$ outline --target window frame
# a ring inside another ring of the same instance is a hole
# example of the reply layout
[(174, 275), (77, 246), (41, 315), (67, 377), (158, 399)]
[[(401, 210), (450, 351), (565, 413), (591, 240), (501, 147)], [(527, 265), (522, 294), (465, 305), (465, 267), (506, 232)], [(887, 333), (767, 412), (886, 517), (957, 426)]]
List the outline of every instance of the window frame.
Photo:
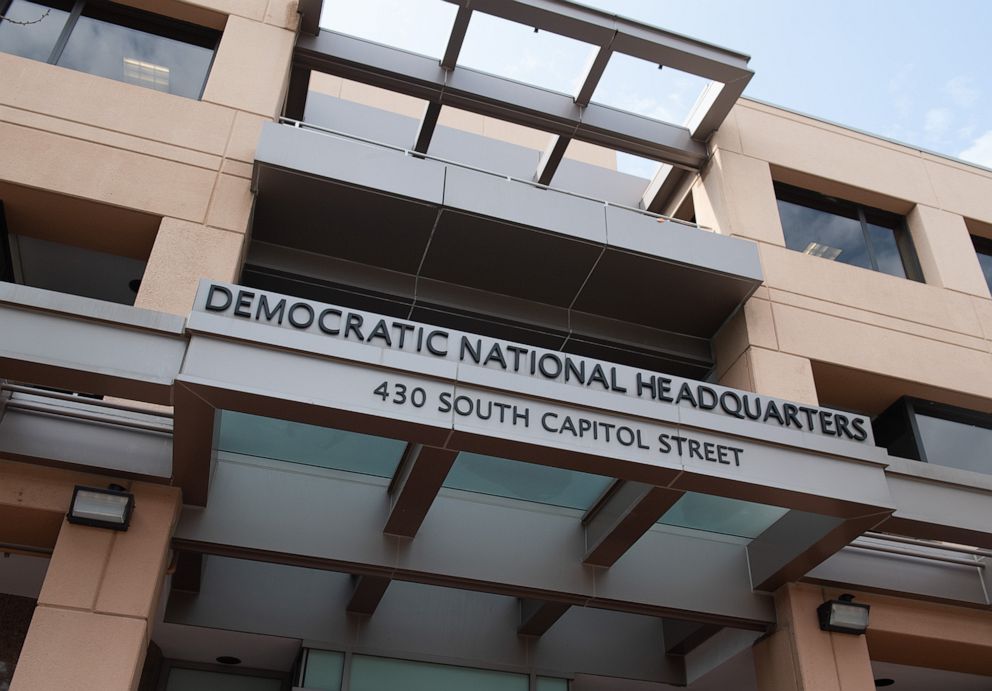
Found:
[(873, 421), (873, 427), (876, 437), (876, 443), (881, 446), (886, 438), (891, 441), (882, 448), (890, 448), (894, 432), (908, 432), (907, 440), (911, 445), (905, 450), (910, 452), (912, 460), (930, 463), (917, 419), (917, 414), (952, 422), (981, 427), (992, 431), (992, 415), (969, 409), (910, 396), (903, 396)]
[[(871, 267), (861, 267), (851, 264), (857, 268), (867, 268), (873, 271), (898, 278), (902, 277), (880, 270), (875, 249), (870, 236), (869, 224), (891, 229), (898, 249), (906, 279), (921, 283), (925, 282), (921, 267), (904, 216), (891, 212), (823, 194), (777, 181), (773, 182), (776, 202), (780, 201), (794, 204), (818, 211), (859, 221), (863, 238)], [(783, 226), (783, 234), (787, 232)]]
[[(970, 234), (971, 241), (976, 254), (976, 260), (978, 255), (983, 255), (992, 259), (992, 238)], [(985, 281), (991, 294), (992, 292), (992, 275)], [(985, 279), (984, 270), (979, 259), (980, 269)]]
[[(59, 9), (70, 7), (68, 17), (45, 63), (57, 66), (80, 17), (84, 16), (141, 32), (167, 38), (191, 45), (209, 49), (211, 57), (203, 80), (195, 100), (201, 100), (211, 73), (222, 35), (218, 30), (106, 0), (71, 0), (65, 3), (54, 0), (29, 0), (37, 5)], [(5, 15), (15, 0), (0, 0), (0, 15)], [(131, 83), (106, 77), (102, 77), (123, 83)], [(93, 14), (85, 14), (89, 10), (93, 10)]]

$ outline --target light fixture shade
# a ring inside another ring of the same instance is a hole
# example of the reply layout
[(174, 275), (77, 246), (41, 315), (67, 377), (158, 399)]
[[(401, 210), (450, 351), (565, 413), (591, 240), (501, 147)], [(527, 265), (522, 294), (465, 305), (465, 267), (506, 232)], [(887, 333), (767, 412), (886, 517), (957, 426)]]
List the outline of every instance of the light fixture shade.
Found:
[(134, 495), (119, 489), (104, 489), (76, 486), (73, 495), (67, 519), (71, 523), (124, 531), (128, 529), (131, 515), (134, 505)]
[(842, 595), (839, 599), (826, 601), (817, 608), (820, 628), (825, 631), (832, 631), (855, 634), (864, 634), (868, 626), (870, 606), (866, 604), (853, 602), (853, 595)]

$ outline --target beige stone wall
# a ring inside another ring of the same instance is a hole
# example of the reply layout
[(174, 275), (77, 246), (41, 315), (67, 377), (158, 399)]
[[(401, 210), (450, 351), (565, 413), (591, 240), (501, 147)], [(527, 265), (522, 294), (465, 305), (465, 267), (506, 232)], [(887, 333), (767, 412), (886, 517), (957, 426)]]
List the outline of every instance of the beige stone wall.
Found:
[[(992, 222), (992, 173), (977, 168), (758, 103), (741, 100), (711, 144), (712, 159), (692, 192), (698, 220), (724, 233), (757, 241), (766, 284), (717, 338), (718, 374), (727, 384), (813, 401), (819, 391), (828, 391), (828, 402), (862, 407), (870, 412), (900, 391), (992, 411), (992, 301), (969, 237), (969, 230)], [(777, 180), (904, 214), (927, 282), (923, 284), (786, 250), (772, 185)], [(816, 372), (846, 373), (844, 400), (838, 400), (837, 383)], [(889, 398), (877, 395), (879, 375), (859, 383), (858, 371), (880, 375)]]
[[(279, 115), (287, 84), (289, 63), (297, 23), (296, 2), (291, 0), (199, 0), (183, 3), (166, 0), (129, 0), (128, 4), (224, 30), (201, 101), (187, 99), (6, 54), (0, 53), (0, 146), (0, 181), (152, 214), (162, 218), (136, 302), (137, 306), (180, 314), (188, 313), (199, 276), (234, 281), (240, 268), (252, 202), (250, 188), (251, 162), (262, 123)], [(99, 240), (81, 244), (99, 246)]]

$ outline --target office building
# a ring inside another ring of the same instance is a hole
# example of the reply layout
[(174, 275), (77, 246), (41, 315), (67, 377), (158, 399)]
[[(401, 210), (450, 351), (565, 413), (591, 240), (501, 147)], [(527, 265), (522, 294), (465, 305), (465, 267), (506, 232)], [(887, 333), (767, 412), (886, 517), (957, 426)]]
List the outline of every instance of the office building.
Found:
[[(419, 43), (388, 45), (333, 29), (334, 9), (314, 0), (6, 0), (0, 35), (0, 689), (104, 691), (461, 689), (539, 691), (759, 690), (863, 691), (894, 682), (894, 689), (987, 689), (992, 671), (992, 601), (987, 591), (992, 519), (992, 171), (746, 98), (748, 56), (562, 0), (444, 0), (416, 3)], [(509, 69), (527, 46), (551, 46), (540, 84), (523, 81)], [(381, 18), (403, 28), (408, 15)]]

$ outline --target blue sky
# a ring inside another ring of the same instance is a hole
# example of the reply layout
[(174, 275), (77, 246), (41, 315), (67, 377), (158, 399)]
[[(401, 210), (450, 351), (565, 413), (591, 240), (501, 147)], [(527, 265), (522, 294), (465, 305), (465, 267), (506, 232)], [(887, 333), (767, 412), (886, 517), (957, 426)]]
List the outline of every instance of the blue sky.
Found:
[[(992, 0), (833, 0), (816, 2), (791, 0), (585, 0), (585, 4), (748, 54), (755, 74), (744, 95), (992, 168)], [(503, 26), (481, 19), (471, 25), (459, 63), (562, 91), (574, 89), (590, 47), (520, 27)], [(322, 25), (430, 55), (440, 50), (455, 7), (439, 0), (326, 0)], [(615, 57), (593, 100), (678, 122), (690, 108), (701, 83), (677, 73)]]

